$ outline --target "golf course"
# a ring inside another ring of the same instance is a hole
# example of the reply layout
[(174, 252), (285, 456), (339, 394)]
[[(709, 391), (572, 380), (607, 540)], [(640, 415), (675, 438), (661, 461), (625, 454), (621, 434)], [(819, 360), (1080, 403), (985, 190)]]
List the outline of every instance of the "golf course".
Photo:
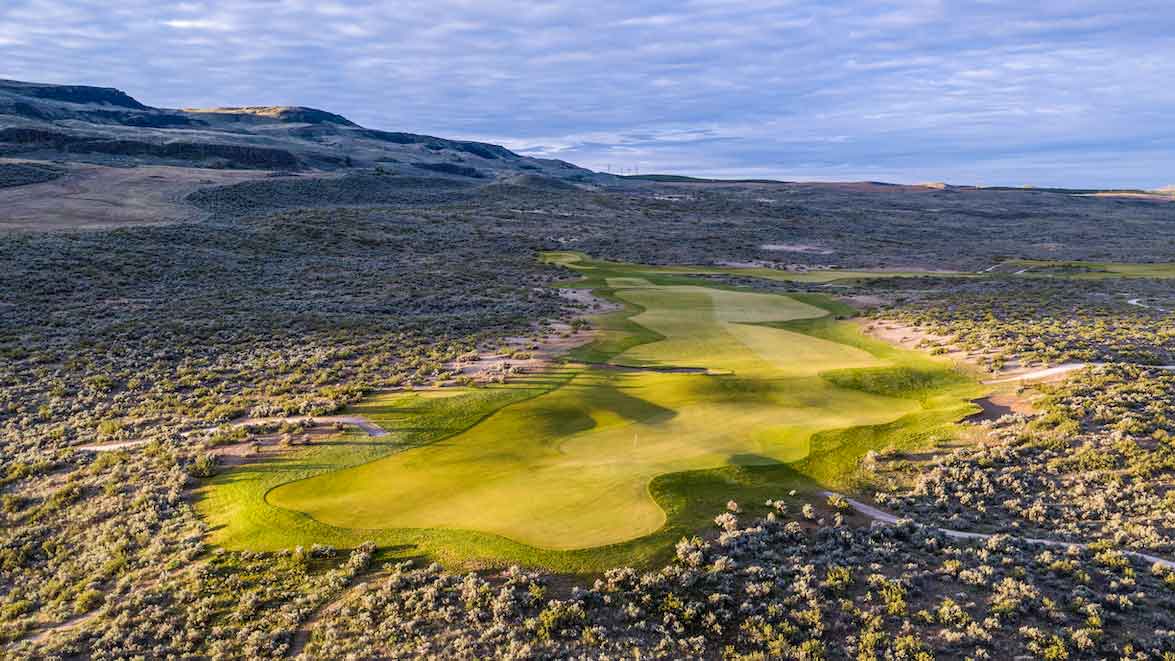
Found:
[(849, 317), (851, 310), (829, 298), (810, 294), (780, 295), (741, 290), (675, 273), (551, 254), (547, 259), (576, 270), (584, 279), (564, 286), (589, 289), (622, 309), (592, 318), (596, 339), (541, 373), (521, 375), (499, 385), (379, 394), (353, 409), (391, 433), (376, 439), (353, 434), (226, 471), (205, 487), (198, 505), (214, 526), (213, 540), (231, 548), (282, 549), (311, 540), (349, 546), (370, 538), (385, 547), (451, 560), (514, 561), (583, 571), (618, 560), (634, 562), (659, 558), (684, 534), (693, 534), (730, 496), (758, 504), (796, 488), (811, 493), (824, 486), (852, 486), (861, 457), (870, 450), (917, 447), (953, 437), (956, 421), (977, 409), (968, 400), (984, 393), (980, 386), (946, 362), (864, 337)]

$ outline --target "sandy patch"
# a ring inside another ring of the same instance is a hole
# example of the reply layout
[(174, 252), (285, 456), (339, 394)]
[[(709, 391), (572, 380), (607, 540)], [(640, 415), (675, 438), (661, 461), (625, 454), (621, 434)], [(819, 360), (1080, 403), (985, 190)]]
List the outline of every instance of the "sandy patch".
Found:
[[(215, 446), (209, 449), (209, 453), (217, 457), (221, 465), (234, 466), (282, 454), (296, 447), (310, 444), (336, 436), (348, 426), (357, 427), (371, 437), (384, 437), (390, 433), (361, 416), (294, 416), (286, 418), (246, 418), (228, 424), (235, 426), (247, 426), (260, 428), (246, 440), (236, 443)], [(284, 423), (302, 423), (296, 431), (284, 432), (276, 428)], [(215, 429), (200, 430), (207, 433)]]
[(764, 244), (759, 246), (761, 250), (797, 253), (827, 255), (832, 254), (836, 251), (811, 244), (785, 243), (773, 243), (771, 244)]
[(779, 268), (779, 263), (762, 260), (739, 261), (720, 260), (714, 263), (718, 266), (737, 269), (764, 268)]
[(1024, 365), (1015, 360), (1007, 361), (1004, 368), (996, 372), (989, 372), (981, 359), (990, 352), (970, 352), (952, 348), (949, 337), (939, 335), (892, 320), (861, 320), (863, 332), (867, 335), (907, 349), (916, 350), (926, 350), (933, 346), (945, 346), (949, 351), (940, 355), (955, 362), (973, 372), (989, 374), (982, 384), (998, 386), (991, 395), (973, 401), (983, 409), (967, 419), (972, 422), (997, 419), (1008, 413), (1033, 414), (1032, 395), (1012, 386), (1029, 383), (1048, 383), (1064, 380), (1071, 372), (1088, 367), (1088, 363), (1067, 363), (1055, 366)]
[[(868, 517), (890, 525), (907, 518), (897, 516), (873, 506), (854, 499), (841, 496), (854, 509)], [(1078, 548), (1085, 549), (1090, 548), (1089, 544), (1038, 538), (1013, 536), (1013, 538), (1032, 544), (1064, 548)], [(935, 529), (953, 539), (988, 539), (1003, 533), (981, 533), (941, 528)], [(1167, 568), (1175, 568), (1175, 562), (1152, 555), (1134, 551), (1124, 550), (1124, 554), (1139, 558), (1148, 563), (1160, 565)], [(841, 495), (830, 491), (822, 491), (822, 495), (830, 497)]]
[(758, 260), (738, 261), (720, 260), (715, 262), (715, 266), (738, 269), (763, 268), (795, 273), (806, 273), (816, 271), (834, 271), (839, 269), (834, 265), (816, 264), (786, 263), (768, 260)]
[(75, 449), (93, 452), (109, 452), (143, 445), (147, 443), (148, 439), (135, 439), (125, 441), (91, 444), (76, 446)]
[(65, 633), (83, 626), (90, 621), (94, 619), (101, 613), (100, 609), (88, 613), (74, 617), (59, 623), (50, 625), (37, 629), (24, 640), (34, 643), (40, 643), (45, 641), (52, 636), (61, 633)]
[(950, 337), (939, 335), (892, 320), (862, 320), (862, 326), (865, 334), (908, 349), (923, 350), (938, 346), (946, 347), (948, 352), (939, 355), (989, 375), (983, 383), (991, 385), (1027, 381), (1039, 383), (1063, 380), (1070, 372), (1087, 367), (1088, 363), (1066, 363), (1054, 366), (1040, 365), (1024, 365), (1016, 360), (1007, 360), (1003, 369), (993, 372), (987, 370), (982, 359), (991, 352), (979, 351), (963, 351), (952, 346)]
[(533, 335), (507, 337), (498, 347), (477, 352), (476, 356), (446, 364), (446, 368), (455, 373), (458, 377), (440, 385), (456, 385), (460, 378), (472, 379), (476, 383), (484, 383), (514, 374), (534, 373), (548, 368), (560, 357), (573, 349), (588, 344), (596, 338), (595, 329), (573, 327), (571, 321), (591, 315), (605, 313), (621, 309), (620, 305), (595, 296), (590, 289), (562, 288), (557, 290), (560, 296), (568, 302), (566, 310), (568, 320), (544, 326), (535, 323)]
[[(343, 415), (243, 418), (221, 425), (231, 427), (253, 427), (248, 439), (240, 442), (210, 447), (208, 452), (220, 458), (222, 464), (235, 465), (283, 450), (290, 446), (311, 443), (318, 439), (334, 436), (348, 426), (356, 427), (371, 437), (385, 437), (390, 433), (362, 416)], [(107, 452), (139, 447), (149, 443), (147, 439), (132, 440), (75, 446), (77, 450), (95, 452)], [(185, 431), (182, 436), (201, 442), (222, 427), (218, 426)], [(297, 424), (299, 428), (290, 432), (282, 432), (278, 427), (291, 423)]]
[(947, 347), (947, 352), (939, 355), (974, 368), (983, 369), (980, 359), (983, 354), (979, 352), (968, 352), (953, 348), (949, 337), (931, 333), (925, 330), (891, 320), (861, 320), (863, 332), (867, 335), (907, 349), (926, 351), (933, 347), (942, 346)]
[(568, 301), (573, 305), (597, 313), (601, 313), (608, 312), (620, 309), (621, 306), (601, 298), (595, 296), (590, 289), (566, 288), (561, 288), (556, 290), (560, 296)]
[(478, 352), (476, 357), (449, 363), (445, 366), (456, 375), (457, 379), (444, 382), (442, 386), (457, 385), (459, 378), (467, 378), (476, 383), (486, 383), (502, 377), (507, 378), (511, 375), (540, 372), (552, 365), (558, 357), (573, 349), (591, 342), (597, 333), (591, 329), (573, 329), (569, 324), (560, 322), (552, 325), (546, 333), (528, 337), (517, 336), (506, 338), (499, 350), (491, 352)]
[(1064, 380), (1069, 373), (1088, 367), (1097, 363), (1066, 363), (1052, 367), (1039, 368), (1027, 367), (1013, 367), (997, 373), (998, 378), (985, 381), (986, 384), (998, 384), (1020, 382), (1049, 383)]
[(387, 431), (363, 417), (359, 416), (335, 415), (327, 415), (323, 416), (301, 416), (258, 418), (244, 418), (230, 423), (236, 426), (256, 426), (289, 423), (311, 422), (313, 427), (322, 424), (339, 424), (355, 426), (372, 437), (378, 437), (388, 435)]

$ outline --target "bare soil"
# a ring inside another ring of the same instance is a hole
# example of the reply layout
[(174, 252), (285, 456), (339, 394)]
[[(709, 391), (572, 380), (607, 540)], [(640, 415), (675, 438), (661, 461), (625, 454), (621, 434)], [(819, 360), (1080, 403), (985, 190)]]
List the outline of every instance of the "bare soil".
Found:
[[(454, 361), (445, 366), (460, 377), (472, 378), (475, 382), (487, 382), (507, 368), (514, 368), (516, 372), (531, 373), (542, 370), (554, 363), (557, 358), (576, 348), (590, 343), (597, 336), (593, 329), (574, 330), (568, 321), (555, 323), (541, 332), (538, 326), (534, 336), (514, 336), (506, 338), (502, 344), (505, 350), (480, 353), (476, 361)], [(620, 309), (619, 305), (593, 295), (589, 289), (566, 288), (558, 290), (559, 294), (570, 303), (571, 319), (610, 312)], [(454, 380), (442, 385), (453, 385)]]
[(994, 421), (1006, 415), (1016, 413), (1029, 415), (1035, 412), (1031, 402), (1026, 397), (1007, 392), (998, 392), (986, 397), (973, 400), (975, 404), (979, 405), (983, 411), (966, 418), (970, 422)]
[(927, 347), (926, 343), (947, 345), (948, 351), (943, 356), (974, 368), (979, 369), (978, 354), (957, 349), (950, 347), (948, 337), (931, 333), (925, 330), (890, 320), (861, 320), (863, 332), (867, 335), (907, 349), (923, 350)]
[[(1042, 371), (1039, 367), (1024, 366), (1012, 360), (1003, 370), (994, 373), (985, 383), (1000, 384), (991, 395), (973, 401), (983, 409), (967, 419), (972, 422), (997, 419), (1008, 413), (1020, 413), (1029, 415), (1035, 412), (1032, 402), (1033, 398), (1031, 394), (1018, 388), (1010, 389), (1023, 378), (1030, 380)], [(983, 353), (964, 351), (950, 346), (948, 337), (939, 335), (892, 320), (862, 320), (863, 332), (867, 335), (908, 349), (926, 350), (926, 342), (946, 345), (948, 351), (941, 355), (974, 372), (987, 372), (978, 359)], [(1053, 374), (1045, 373), (1039, 381), (1064, 379), (1068, 371), (1060, 370)]]
[[(447, 364), (448, 368), (460, 377), (468, 377), (477, 382), (487, 382), (504, 370), (512, 368), (517, 373), (531, 373), (543, 370), (554, 362), (556, 358), (575, 348), (589, 343), (597, 336), (593, 329), (573, 330), (567, 323), (556, 323), (550, 332), (537, 338), (517, 336), (507, 338), (503, 344), (506, 350), (480, 354), (476, 361), (457, 361)], [(450, 385), (456, 382), (452, 381), (443, 385)]]
[(793, 243), (772, 243), (759, 245), (762, 250), (825, 255), (833, 254), (836, 251), (816, 245)]

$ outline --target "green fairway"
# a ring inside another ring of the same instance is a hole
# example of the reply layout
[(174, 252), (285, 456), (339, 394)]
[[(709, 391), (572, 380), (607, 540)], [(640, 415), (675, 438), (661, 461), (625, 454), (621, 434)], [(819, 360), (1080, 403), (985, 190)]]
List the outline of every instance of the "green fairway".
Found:
[(495, 387), (384, 395), (356, 409), (393, 433), (381, 439), (349, 437), (225, 473), (203, 490), (199, 506), (214, 526), (213, 541), (234, 548), (272, 549), (307, 543), (355, 544), (367, 539), (448, 560), (516, 561), (578, 571), (663, 557), (675, 540), (700, 528), (728, 498), (777, 496), (782, 489), (842, 485), (853, 476), (860, 456), (872, 448), (919, 446), (951, 435), (954, 421), (975, 409), (966, 399), (982, 393), (978, 385), (939, 361), (864, 338), (852, 323), (833, 321), (828, 310), (846, 311), (828, 298), (810, 295), (785, 296), (711, 287), (675, 275), (641, 274), (610, 264), (593, 274), (590, 265), (582, 271), (599, 293), (623, 304), (624, 310), (597, 317), (598, 340), (572, 353), (573, 363)]
[[(622, 270), (635, 275), (652, 276), (728, 275), (752, 277), (777, 281), (811, 283), (832, 283), (838, 281), (936, 276), (943, 277), (975, 277), (973, 273), (949, 271), (922, 271), (821, 269), (805, 271), (791, 271), (760, 267), (739, 267), (694, 265), (684, 266), (655, 266), (595, 260), (581, 253), (568, 251), (545, 253), (545, 260), (580, 270), (590, 277), (594, 272)], [(619, 284), (609, 286), (624, 286)]]
[(619, 296), (646, 309), (632, 320), (664, 336), (665, 340), (636, 347), (615, 357), (616, 364), (656, 367), (688, 366), (710, 369), (714, 375), (586, 369), (552, 392), (504, 409), (468, 431), (438, 443), (352, 468), (285, 485), (269, 493), (270, 504), (307, 513), (321, 522), (348, 528), (439, 527), (481, 530), (545, 548), (581, 548), (619, 542), (653, 532), (664, 523), (664, 514), (648, 493), (648, 481), (660, 474), (739, 463), (795, 462), (808, 455), (808, 437), (821, 430), (889, 422), (918, 408), (914, 402), (837, 387), (815, 375), (829, 369), (883, 366), (884, 362), (857, 348), (785, 330), (745, 324), (824, 316), (825, 311), (782, 296), (722, 291), (698, 287), (651, 287), (619, 292)]
[(1017, 275), (1032, 277), (1049, 277), (1073, 279), (1138, 278), (1149, 278), (1164, 279), (1175, 278), (1175, 263), (1120, 263), (1071, 261), (1013, 260), (1005, 263), (1010, 267), (1018, 270)]

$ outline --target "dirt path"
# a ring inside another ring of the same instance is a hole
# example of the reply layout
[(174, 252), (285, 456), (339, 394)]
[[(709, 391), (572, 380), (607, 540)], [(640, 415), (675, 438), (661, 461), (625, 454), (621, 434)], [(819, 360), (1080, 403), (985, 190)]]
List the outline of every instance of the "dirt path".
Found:
[(1002, 377), (998, 379), (986, 380), (983, 384), (990, 385), (1023, 381), (1039, 381), (1067, 374), (1087, 367), (1102, 364), (1096, 363), (1073, 362), (1075, 363), (1065, 363), (1057, 366), (1024, 372)]
[[(947, 344), (949, 338), (905, 325), (893, 320), (874, 320), (866, 319), (861, 322), (862, 331), (867, 335), (907, 349), (920, 350), (925, 342), (936, 344)], [(992, 375), (992, 378), (982, 381), (984, 385), (1010, 384), (1018, 382), (1059, 380), (1069, 373), (1091, 366), (1095, 366), (1105, 364), (1100, 362), (1070, 362), (1042, 368), (1018, 367), (1007, 368)], [(953, 350), (949, 350), (943, 357), (982, 369), (977, 353)], [(1150, 368), (1164, 370), (1175, 370), (1175, 365), (1157, 366), (1148, 366)]]
[[(351, 425), (357, 427), (371, 437), (381, 437), (389, 435), (389, 432), (362, 416), (340, 415), (330, 415), (326, 416), (304, 416), (253, 418), (246, 418), (229, 423), (234, 426), (255, 425), (274, 423), (299, 422), (307, 420), (324, 423), (339, 423)], [(136, 439), (125, 441), (74, 446), (78, 450), (96, 452), (106, 452), (142, 446), (148, 443), (149, 439)], [(195, 431), (211, 431), (216, 428), (209, 428)]]
[(77, 628), (98, 616), (99, 611), (95, 610), (90, 612), (38, 630), (32, 635), (14, 642), (24, 642), (36, 644), (43, 642), (51, 636)]
[(325, 617), (337, 611), (358, 592), (374, 581), (384, 576), (384, 572), (376, 572), (356, 578), (353, 584), (344, 589), (342, 593), (332, 600), (325, 603), (312, 613), (301, 624), (295, 632), (287, 656), (291, 658), (300, 658), (311, 637), (315, 625)]
[[(1104, 365), (1108, 363), (1093, 362), (1089, 363), (1066, 363), (1058, 366), (1021, 373), (1008, 377), (985, 381), (982, 383), (990, 385), (1023, 381), (1039, 381), (1063, 375), (1087, 367)], [(1175, 371), (1175, 365), (1148, 365), (1136, 364), (1141, 367), (1166, 371)]]
[(107, 452), (144, 445), (149, 442), (147, 439), (137, 439), (133, 440), (123, 441), (117, 442), (93, 444), (75, 446), (75, 449), (84, 451), (97, 452)]
[[(867, 504), (831, 491), (822, 491), (821, 495), (828, 497), (837, 496), (843, 499), (855, 510), (869, 518), (889, 524), (894, 524), (907, 517), (899, 517), (883, 510)], [(1010, 537), (1029, 543), (1068, 548), (1069, 547), (1088, 548), (1089, 544), (1009, 535)], [(989, 539), (995, 534), (970, 532), (930, 526), (951, 539)], [(1135, 551), (1123, 550), (1122, 553), (1168, 568), (1175, 568), (1175, 562), (1152, 555)]]

